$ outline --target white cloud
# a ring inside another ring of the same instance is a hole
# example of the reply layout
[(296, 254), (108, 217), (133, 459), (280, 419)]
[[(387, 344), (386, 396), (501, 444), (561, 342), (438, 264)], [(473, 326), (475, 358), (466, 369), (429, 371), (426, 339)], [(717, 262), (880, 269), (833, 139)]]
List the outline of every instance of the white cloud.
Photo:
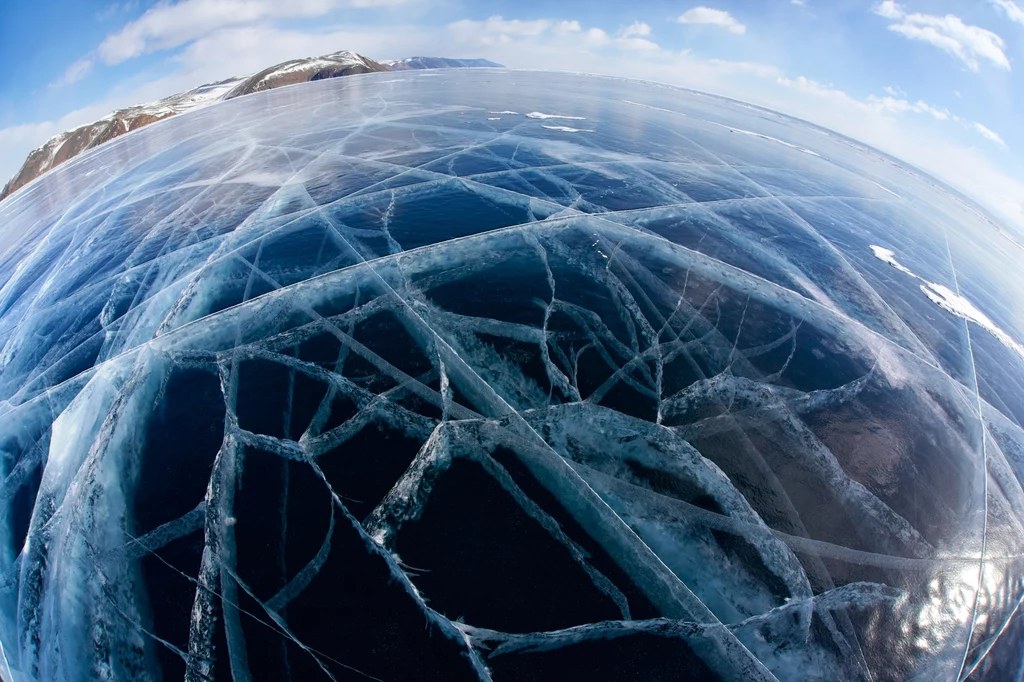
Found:
[(746, 62), (711, 58), (703, 61), (703, 63), (711, 67), (724, 73), (751, 75), (771, 79), (780, 75), (781, 71), (776, 67), (772, 65), (756, 62)]
[(618, 35), (624, 38), (649, 36), (652, 31), (650, 26), (644, 22), (635, 21), (630, 25), (622, 28), (618, 31)]
[(72, 84), (78, 82), (92, 71), (94, 64), (93, 60), (87, 56), (72, 63), (58, 79), (49, 85), (53, 87), (58, 87)]
[(570, 21), (559, 21), (554, 23), (553, 31), (557, 34), (573, 33), (581, 31), (581, 26), (579, 22), (575, 20)]
[(893, 0), (884, 0), (874, 7), (874, 12), (880, 16), (890, 19), (900, 19), (903, 17), (904, 13), (901, 7)]
[[(530, 21), (506, 20), (500, 16), (493, 16), (484, 21), (462, 20), (448, 24), (448, 31), (455, 41), (467, 45), (476, 44), (486, 48), (513, 43), (516, 39), (545, 42), (561, 40), (565, 46), (574, 45), (579, 49), (615, 48), (627, 51), (651, 51), (660, 49), (656, 43), (640, 36), (650, 35), (650, 26), (641, 22), (635, 22), (630, 26), (622, 28), (616, 37), (609, 36), (604, 30), (595, 27), (584, 30), (578, 21), (553, 21), (544, 19)], [(550, 63), (546, 68), (553, 68)]]
[(224, 28), (248, 24), (270, 19), (305, 18), (321, 16), (339, 7), (364, 7), (399, 4), (405, 0), (290, 0), (283, 2), (272, 0), (181, 0), (176, 3), (159, 2), (137, 19), (127, 24), (117, 33), (107, 36), (97, 50), (101, 59), (108, 65), (114, 65), (147, 53), (181, 46)]
[(631, 51), (656, 51), (661, 49), (659, 45), (652, 41), (642, 38), (637, 38), (620, 38), (614, 41), (614, 45), (621, 49)]
[(385, 26), (350, 26), (329, 28), (313, 33), (297, 30), (285, 30), (266, 25), (227, 28), (195, 41), (173, 59), (180, 69), (167, 77), (144, 86), (146, 98), (151, 99), (194, 87), (199, 84), (236, 76), (244, 76), (289, 59), (321, 55), (345, 49), (379, 60), (406, 57), (417, 54), (436, 54), (444, 50), (444, 56), (461, 57), (486, 57), (479, 51), (468, 53), (459, 47), (465, 38), (452, 32), (442, 36), (402, 24), (390, 24)]
[(945, 108), (932, 105), (919, 99), (915, 103), (909, 100), (904, 91), (887, 86), (882, 89), (889, 94), (885, 96), (870, 95), (863, 99), (857, 99), (831, 85), (825, 85), (803, 77), (791, 79), (779, 75), (776, 80), (780, 85), (822, 98), (842, 102), (852, 110), (860, 110), (865, 113), (888, 114), (926, 114), (938, 121), (950, 121), (963, 124), (966, 128), (1002, 145), (1006, 146), (1000, 136), (979, 123), (969, 123)]
[(1013, 0), (990, 0), (991, 4), (1000, 10), (1012, 21), (1024, 25), (1024, 9)]
[[(935, 107), (921, 100), (911, 102), (905, 98), (889, 96), (881, 97), (871, 95), (864, 101), (878, 111), (885, 111), (895, 113), (920, 113), (927, 114), (938, 120), (947, 120), (952, 116), (947, 109)], [(890, 87), (886, 91), (893, 91)]]
[[(973, 71), (979, 70), (979, 59), (987, 60), (999, 68), (1010, 70), (1010, 63), (1004, 51), (1005, 43), (999, 35), (981, 27), (965, 24), (961, 18), (951, 14), (940, 16), (906, 12), (903, 6), (892, 0), (885, 0), (874, 7), (874, 13), (896, 22), (889, 25), (888, 29), (909, 39), (928, 43), (957, 57)], [(1003, 3), (1008, 0), (996, 0)]]
[(987, 139), (1000, 145), (1005, 147), (1006, 145), (1000, 135), (978, 122), (974, 122), (972, 126), (977, 132)]
[(719, 26), (735, 34), (745, 34), (746, 26), (738, 21), (727, 11), (700, 6), (688, 10), (677, 17), (676, 22), (683, 24), (706, 24)]
[(94, 16), (96, 20), (101, 22), (109, 20), (113, 18), (118, 14), (133, 11), (137, 6), (139, 0), (130, 0), (123, 3), (112, 3), (102, 10), (96, 12)]
[(582, 33), (583, 37), (586, 44), (593, 47), (601, 47), (607, 45), (609, 42), (609, 38), (605, 31), (599, 28), (591, 28)]
[(518, 20), (506, 20), (499, 16), (493, 16), (484, 21), (462, 20), (449, 24), (448, 29), (457, 41), (465, 42), (478, 38), (484, 46), (509, 42), (515, 37), (527, 37), (539, 35), (553, 28), (555, 33), (563, 35), (581, 32), (581, 27), (578, 21), (564, 21), (554, 22), (547, 20), (522, 21)]

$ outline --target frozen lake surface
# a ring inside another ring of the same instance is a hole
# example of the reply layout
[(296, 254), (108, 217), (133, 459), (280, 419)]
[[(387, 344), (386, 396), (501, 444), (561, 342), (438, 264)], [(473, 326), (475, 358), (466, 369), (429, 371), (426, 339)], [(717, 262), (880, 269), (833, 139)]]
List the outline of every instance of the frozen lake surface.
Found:
[(8, 681), (215, 680), (1007, 680), (1022, 675), (1024, 574), (1024, 250), (1012, 234), (942, 185), (858, 143), (771, 112), (692, 92), (617, 79), (481, 70), (353, 76), (258, 93), (154, 124), (67, 162), (0, 205), (0, 675)]

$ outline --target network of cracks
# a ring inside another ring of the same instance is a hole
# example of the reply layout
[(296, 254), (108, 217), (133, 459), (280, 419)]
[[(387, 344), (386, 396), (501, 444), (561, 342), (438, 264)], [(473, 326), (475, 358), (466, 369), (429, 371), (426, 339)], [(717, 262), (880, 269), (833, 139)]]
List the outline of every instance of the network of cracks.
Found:
[[(495, 131), (487, 144), (440, 146), (443, 129), (422, 125), (415, 158), (365, 160), (354, 153), (373, 131), (347, 131), (328, 152), (255, 145), (244, 156), (161, 159), (88, 195), (24, 249), (0, 295), (4, 338), (3, 493), (2, 671), (15, 679), (347, 680), (446, 679), (1003, 679), (1018, 673), (1024, 500), (1012, 463), (1024, 458), (1024, 434), (1011, 415), (981, 399), (972, 359), (918, 333), (804, 217), (808, 196), (785, 200), (734, 163), (636, 162), (551, 157), (550, 144)], [(278, 184), (252, 182), (257, 169), (287, 166), (290, 177)], [(833, 217), (858, 201), (897, 205), (896, 199), (830, 197)], [(962, 320), (939, 321), (967, 336)]]

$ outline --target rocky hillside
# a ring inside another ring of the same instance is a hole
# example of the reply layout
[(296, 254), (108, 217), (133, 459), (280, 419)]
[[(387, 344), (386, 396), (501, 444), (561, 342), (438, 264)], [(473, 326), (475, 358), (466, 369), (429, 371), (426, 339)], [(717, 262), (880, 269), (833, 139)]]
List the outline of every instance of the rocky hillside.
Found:
[(298, 83), (363, 73), (443, 68), (499, 67), (502, 65), (482, 59), (456, 59), (417, 57), (380, 63), (350, 51), (342, 51), (319, 57), (292, 60), (270, 67), (250, 76), (209, 84), (150, 103), (116, 110), (99, 120), (73, 129), (55, 136), (30, 153), (22, 167), (0, 191), (0, 201), (40, 175), (85, 151), (126, 133), (167, 117), (221, 101), (261, 91)]
[(21, 168), (0, 192), (0, 200), (45, 172), (83, 152), (121, 135), (167, 117), (218, 101), (231, 91), (243, 79), (232, 79), (207, 85), (154, 102), (117, 110), (98, 120), (58, 134), (30, 153)]

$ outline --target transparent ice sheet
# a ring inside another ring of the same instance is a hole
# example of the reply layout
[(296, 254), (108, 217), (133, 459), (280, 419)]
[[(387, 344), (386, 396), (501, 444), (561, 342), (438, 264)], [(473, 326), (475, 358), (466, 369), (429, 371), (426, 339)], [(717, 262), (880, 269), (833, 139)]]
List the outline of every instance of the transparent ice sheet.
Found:
[(118, 679), (613, 679), (630, 674), (645, 678), (874, 680), (1011, 679), (1020, 674), (1024, 492), (1024, 359), (984, 330), (935, 306), (914, 278), (872, 256), (871, 244), (889, 248), (917, 276), (964, 293), (1011, 335), (1019, 334), (1005, 300), (1020, 293), (1007, 234), (943, 188), (854, 143), (780, 116), (695, 93), (622, 81), (550, 74), (485, 72), (350, 77), (262, 93), (155, 124), (71, 161), (0, 204), (0, 475), (0, 675), (16, 681)]

